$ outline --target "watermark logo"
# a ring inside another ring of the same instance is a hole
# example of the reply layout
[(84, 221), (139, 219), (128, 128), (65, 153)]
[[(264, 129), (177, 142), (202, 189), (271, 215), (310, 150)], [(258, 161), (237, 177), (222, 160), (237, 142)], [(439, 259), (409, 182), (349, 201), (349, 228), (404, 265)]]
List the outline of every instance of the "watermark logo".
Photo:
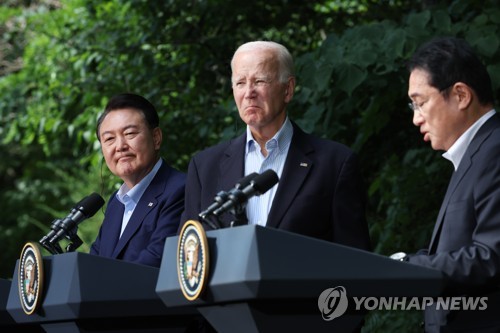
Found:
[(342, 315), (346, 312), (348, 306), (348, 302), (346, 290), (343, 286), (337, 286), (337, 287), (324, 290), (321, 294), (318, 299), (318, 306), (324, 320), (326, 321), (330, 321)]
[(434, 307), (438, 310), (463, 310), (467, 311), (474, 310), (487, 310), (487, 305), (488, 297), (475, 297), (458, 296), (454, 297), (439, 297), (435, 298), (431, 297), (424, 297), (420, 298), (416, 297), (353, 297), (357, 310), (362, 308), (370, 311), (373, 310), (401, 310), (405, 311), (416, 310), (424, 310), (428, 307)]
[[(488, 306), (488, 297), (475, 297), (457, 296), (455, 297), (353, 297), (356, 311), (363, 310), (401, 310), (405, 311), (418, 310), (423, 310), (428, 307), (434, 307), (438, 310), (473, 311), (479, 311), (486, 310)], [(348, 301), (346, 289), (342, 286), (338, 286), (333, 288), (328, 288), (321, 293), (318, 299), (318, 306), (322, 316), (325, 321), (330, 321), (343, 315), (346, 311), (348, 307)]]

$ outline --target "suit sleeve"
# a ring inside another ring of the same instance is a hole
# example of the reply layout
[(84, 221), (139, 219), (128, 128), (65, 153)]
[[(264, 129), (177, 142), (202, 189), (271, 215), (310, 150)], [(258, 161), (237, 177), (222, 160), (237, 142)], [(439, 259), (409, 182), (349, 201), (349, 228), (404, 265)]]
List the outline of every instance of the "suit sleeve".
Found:
[[(472, 184), (472, 193), (463, 200), (459, 200), (449, 205), (445, 217), (448, 223), (452, 223), (456, 228), (465, 226), (471, 230), (470, 235), (461, 235), (469, 238), (463, 245), (446, 251), (437, 251), (428, 255), (413, 255), (407, 260), (411, 263), (436, 269), (442, 271), (450, 280), (448, 292), (453, 294), (458, 293), (464, 293), (468, 291), (479, 291), (483, 288), (488, 288), (493, 285), (498, 285), (500, 278), (500, 163), (496, 156), (490, 165), (477, 172), (477, 176), (464, 180)], [(446, 231), (448, 238), (456, 236)]]

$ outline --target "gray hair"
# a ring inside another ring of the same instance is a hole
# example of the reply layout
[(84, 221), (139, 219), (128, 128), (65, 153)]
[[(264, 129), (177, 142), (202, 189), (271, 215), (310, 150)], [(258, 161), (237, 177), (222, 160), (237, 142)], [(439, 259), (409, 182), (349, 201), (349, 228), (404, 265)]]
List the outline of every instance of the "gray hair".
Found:
[(287, 83), (289, 78), (294, 76), (294, 68), (293, 59), (290, 53), (286, 47), (278, 43), (271, 41), (252, 41), (241, 45), (235, 52), (231, 61), (231, 70), (233, 70), (233, 64), (235, 56), (238, 52), (243, 51), (249, 51), (258, 49), (265, 50), (271, 50), (275, 52), (277, 56), (279, 64), (279, 81), (282, 83)]

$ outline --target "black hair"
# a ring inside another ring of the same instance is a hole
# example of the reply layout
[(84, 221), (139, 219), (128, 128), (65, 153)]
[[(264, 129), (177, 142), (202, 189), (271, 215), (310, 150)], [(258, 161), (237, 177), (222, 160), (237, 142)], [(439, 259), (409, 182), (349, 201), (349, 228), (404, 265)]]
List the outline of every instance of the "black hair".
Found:
[(433, 39), (419, 47), (408, 63), (408, 69), (411, 73), (414, 69), (421, 69), (427, 72), (430, 76), (430, 80), (429, 84), (441, 91), (445, 91), (446, 97), (446, 89), (458, 82), (464, 83), (473, 89), (482, 105), (493, 104), (494, 99), (491, 81), (490, 77), (484, 65), (477, 56), (472, 48), (465, 40), (453, 37), (439, 37)]
[(99, 133), (102, 122), (109, 112), (119, 109), (131, 108), (140, 111), (143, 115), (149, 128), (152, 129), (159, 127), (159, 117), (156, 109), (152, 103), (145, 98), (139, 95), (130, 93), (123, 93), (114, 96), (110, 99), (106, 106), (104, 111), (98, 119), (96, 129), (96, 134), (98, 139), (100, 140)]

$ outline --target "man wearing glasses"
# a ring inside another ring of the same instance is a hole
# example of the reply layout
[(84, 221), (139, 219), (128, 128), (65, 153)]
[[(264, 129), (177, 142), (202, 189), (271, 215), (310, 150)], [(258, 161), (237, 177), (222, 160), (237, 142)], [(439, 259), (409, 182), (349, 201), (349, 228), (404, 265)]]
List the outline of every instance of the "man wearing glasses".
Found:
[(438, 216), (428, 249), (419, 251), (416, 255), (398, 256), (400, 260), (440, 270), (449, 279), (447, 296), (487, 297), (487, 310), (445, 310), (434, 307), (427, 308), (425, 314), (425, 332), (500, 332), (500, 118), (493, 108), (494, 101), (490, 78), (485, 67), (465, 41), (455, 38), (437, 38), (420, 47), (409, 61), (409, 87), (410, 107), (414, 110), (413, 123), (420, 128), (424, 141), (429, 142), (433, 149), (445, 151), (443, 156), (453, 164), (454, 170)]

